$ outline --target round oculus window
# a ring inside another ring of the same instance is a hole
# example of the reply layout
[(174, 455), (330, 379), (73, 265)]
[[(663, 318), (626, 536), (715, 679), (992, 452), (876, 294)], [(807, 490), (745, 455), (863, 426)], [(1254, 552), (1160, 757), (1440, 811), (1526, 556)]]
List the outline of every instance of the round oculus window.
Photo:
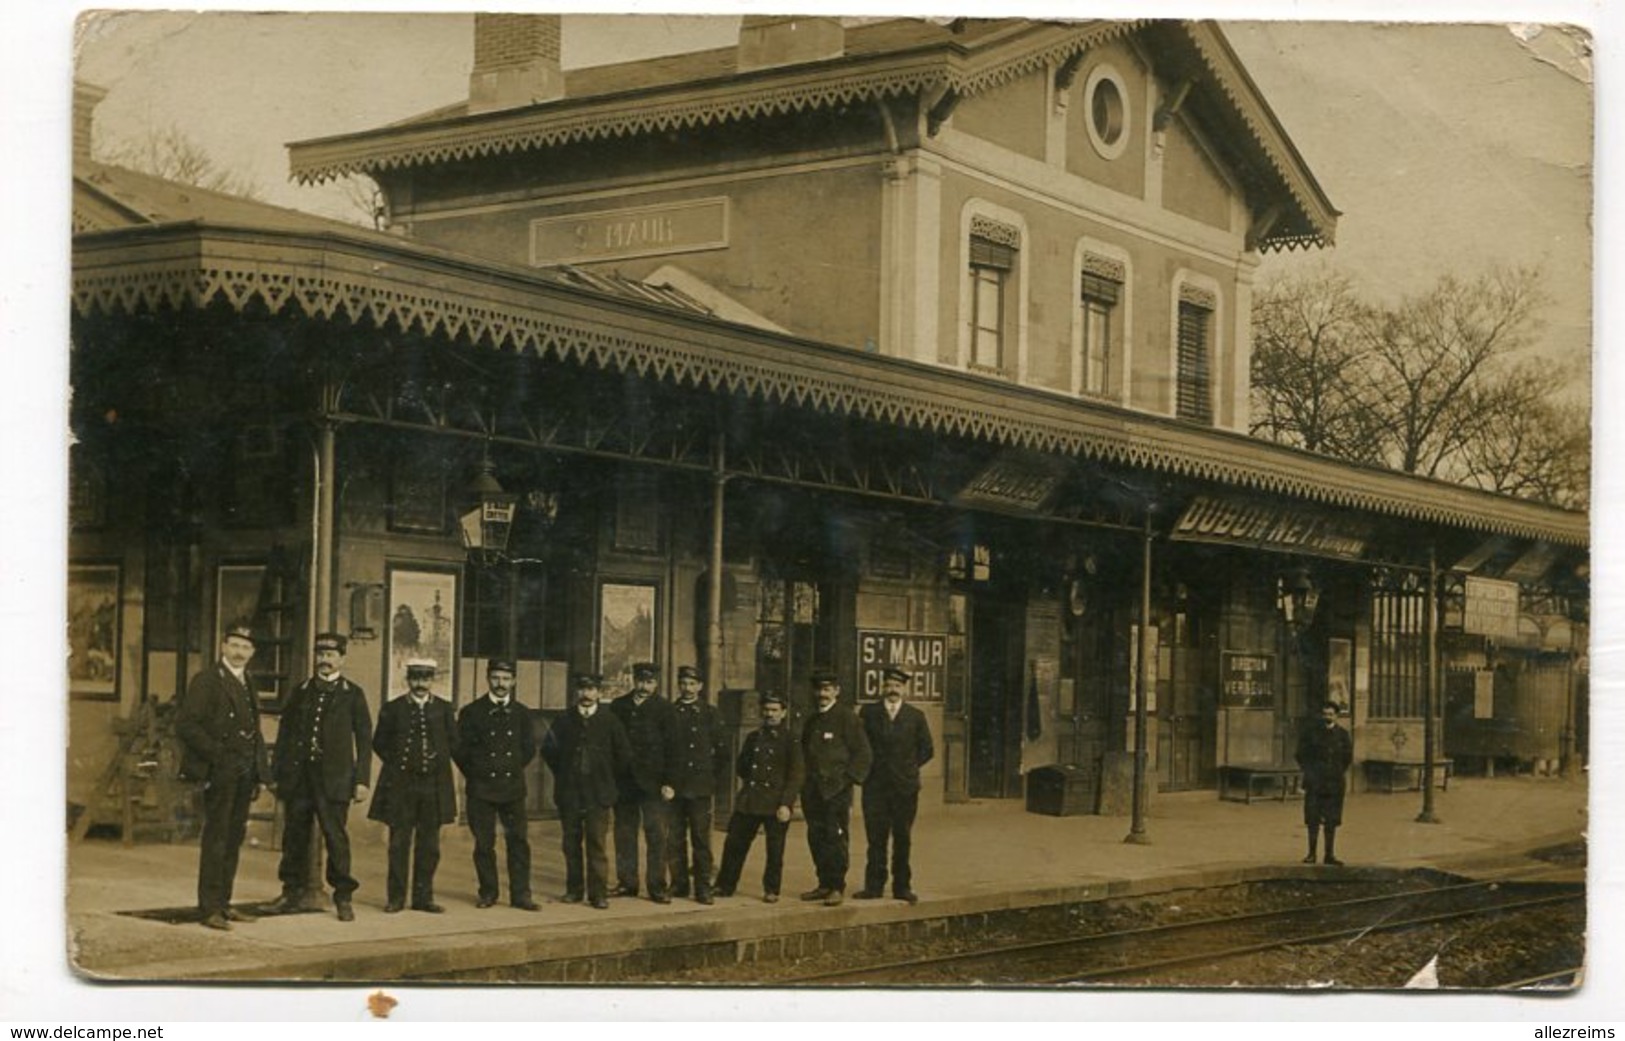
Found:
[(1086, 113), (1085, 117), (1089, 138), (1096, 151), (1104, 158), (1115, 159), (1124, 153), (1128, 138), (1128, 116), (1127, 91), (1121, 76), (1112, 67), (1103, 65), (1093, 70), (1085, 86)]

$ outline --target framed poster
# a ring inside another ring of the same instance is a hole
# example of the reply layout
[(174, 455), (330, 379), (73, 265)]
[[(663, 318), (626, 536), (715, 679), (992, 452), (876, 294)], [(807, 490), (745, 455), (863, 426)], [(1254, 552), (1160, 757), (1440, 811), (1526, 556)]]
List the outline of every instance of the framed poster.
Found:
[(449, 701), (454, 699), (458, 625), (458, 592), (459, 570), (451, 567), (389, 565), (387, 583), (388, 595), (384, 674), (387, 688), (383, 693), (385, 701), (406, 692), (406, 662), (414, 658), (432, 658), (439, 668), (431, 688), (433, 694)]
[(69, 690), (71, 696), (85, 699), (118, 700), (121, 568), (117, 565), (70, 565), (67, 595), (67, 613), (69, 648)]
[(629, 582), (607, 581), (600, 584), (598, 622), (598, 670), (603, 678), (605, 699), (618, 696), (631, 688), (631, 664), (640, 661), (653, 661), (657, 628), (658, 588), (654, 582)]

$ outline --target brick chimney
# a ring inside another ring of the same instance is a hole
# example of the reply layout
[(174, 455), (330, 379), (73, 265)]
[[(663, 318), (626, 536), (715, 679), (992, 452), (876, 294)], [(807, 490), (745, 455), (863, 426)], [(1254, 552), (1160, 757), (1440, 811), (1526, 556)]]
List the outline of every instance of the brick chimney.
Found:
[(95, 109), (107, 94), (107, 90), (76, 79), (73, 94), (72, 160), (75, 166), (92, 158), (94, 115)]
[(844, 53), (844, 28), (838, 18), (797, 16), (744, 15), (741, 22), (737, 56), (737, 69), (741, 72), (805, 63), (841, 57)]
[(475, 14), (475, 45), (474, 63), (470, 76), (469, 111), (474, 114), (515, 108), (558, 99), (564, 97), (564, 80), (560, 60), (562, 28), (560, 15), (512, 14)]

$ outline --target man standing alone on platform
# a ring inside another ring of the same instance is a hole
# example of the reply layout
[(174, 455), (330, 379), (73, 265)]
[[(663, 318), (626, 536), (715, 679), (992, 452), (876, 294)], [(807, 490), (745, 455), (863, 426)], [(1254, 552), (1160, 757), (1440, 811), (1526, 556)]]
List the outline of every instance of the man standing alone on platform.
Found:
[(314, 642), (315, 674), (295, 688), (282, 712), (274, 752), (274, 791), (284, 804), (285, 824), (279, 872), (283, 892), (272, 909), (281, 914), (302, 909), (310, 876), (313, 822), (320, 827), (326, 851), (326, 882), (331, 887), (338, 920), (354, 921), (352, 897), (359, 885), (351, 873), (351, 850), (346, 821), (351, 803), (363, 801), (369, 792), (372, 758), (372, 723), (363, 688), (341, 675), (347, 648), (347, 638), (337, 633), (318, 634)]
[(618, 884), (614, 896), (636, 896), (639, 890), (638, 835), (641, 826), (645, 846), (648, 896), (656, 903), (668, 904), (666, 849), (669, 813), (667, 805), (673, 794), (673, 773), (677, 759), (672, 704), (657, 696), (658, 668), (650, 662), (633, 665), (633, 688), (610, 704), (632, 747), (632, 760), (620, 776), (620, 791), (614, 814), (615, 855)]
[[(711, 887), (713, 864), (710, 842), (717, 775), (726, 770), (729, 753), (728, 744), (717, 709), (702, 698), (703, 685), (696, 667), (684, 665), (678, 669), (678, 698), (672, 707), (676, 757), (672, 776), (668, 849), (673, 888), (677, 893), (686, 893), (692, 878), (694, 898), (701, 904), (713, 903)], [(688, 849), (692, 848), (692, 866), (688, 861)]]
[(1325, 834), (1324, 864), (1341, 867), (1342, 863), (1335, 855), (1335, 836), (1341, 820), (1346, 787), (1346, 773), (1352, 763), (1352, 741), (1348, 731), (1338, 725), (1339, 705), (1329, 701), (1323, 706), (1319, 722), (1306, 726), (1300, 736), (1296, 750), (1296, 760), (1302, 773), (1304, 793), (1304, 818), (1308, 831), (1308, 852), (1302, 863), (1311, 864), (1316, 860), (1317, 830), (1323, 826)]
[(608, 867), (606, 844), (610, 815), (618, 796), (617, 776), (624, 770), (633, 752), (617, 715), (599, 706), (600, 680), (596, 675), (580, 674), (574, 678), (575, 706), (555, 719), (544, 738), (541, 753), (555, 777), (555, 802), (561, 817), (563, 851), (566, 864), (565, 903), (580, 903), (586, 895), (595, 909), (607, 909)]
[(853, 895), (858, 899), (879, 899), (884, 893), (887, 875), (888, 843), (891, 847), (892, 890), (894, 898), (913, 904), (919, 900), (912, 887), (911, 862), (911, 831), (916, 816), (921, 785), (920, 768), (934, 757), (934, 747), (925, 716), (920, 710), (904, 702), (904, 694), (914, 677), (901, 667), (887, 666), (882, 675), (882, 701), (865, 705), (859, 713), (874, 761), (863, 784), (862, 802), (868, 847), (864, 889)]
[(811, 677), (817, 700), (817, 711), (805, 723), (802, 735), (806, 775), (802, 798), (808, 831), (808, 844), (816, 867), (818, 883), (814, 889), (800, 895), (804, 901), (822, 900), (827, 907), (842, 904), (850, 858), (849, 831), (853, 784), (863, 781), (869, 771), (872, 753), (860, 721), (849, 707), (839, 704), (840, 688), (834, 673), (817, 670)]
[(400, 912), (407, 903), (409, 868), (412, 909), (437, 914), (445, 910), (433, 900), (433, 885), (440, 855), (440, 827), (455, 820), (455, 797), (451, 767), (455, 752), (456, 726), (451, 705), (430, 692), (438, 665), (431, 659), (411, 659), (405, 667), (409, 693), (392, 699), (382, 707), (372, 745), (383, 763), (368, 818), (388, 824), (388, 869), (386, 913)]
[(803, 783), (804, 769), (801, 742), (787, 721), (787, 706), (783, 695), (770, 692), (761, 694), (762, 726), (747, 735), (737, 761), (737, 773), (742, 782), (734, 802), (716, 885), (717, 896), (733, 896), (757, 829), (766, 830), (766, 863), (763, 876), (763, 900), (773, 904), (779, 900), (785, 842), (794, 805)]
[(512, 661), (492, 658), (488, 664), (488, 692), (465, 707), (458, 715), (457, 763), (465, 778), (467, 818), (474, 840), (473, 857), (478, 886), (477, 907), (488, 908), (495, 904), (500, 889), (495, 849), (497, 821), (502, 822), (511, 906), (524, 911), (539, 911), (531, 895), (531, 852), (529, 843), (525, 769), (536, 757), (537, 747), (530, 711), (514, 697), (516, 669)]
[(203, 815), (197, 892), (202, 925), (213, 929), (230, 931), (232, 922), (252, 922), (255, 916), (232, 908), (230, 903), (249, 810), (266, 777), (265, 748), (259, 726), (257, 701), (245, 670), (256, 649), (250, 623), (238, 621), (228, 625), (221, 639), (219, 660), (191, 679), (177, 712), (175, 730), (183, 747), (181, 779), (203, 782), (202, 803)]

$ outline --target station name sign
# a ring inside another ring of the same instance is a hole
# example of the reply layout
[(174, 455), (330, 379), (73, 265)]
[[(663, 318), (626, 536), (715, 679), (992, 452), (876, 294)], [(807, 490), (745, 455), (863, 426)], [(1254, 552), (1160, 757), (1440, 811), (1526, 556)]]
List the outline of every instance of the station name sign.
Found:
[(1370, 539), (1370, 527), (1358, 520), (1295, 507), (1251, 501), (1236, 501), (1199, 495), (1187, 508), (1179, 519), (1170, 537), (1176, 540), (1213, 542), (1350, 560), (1362, 558)]
[(530, 262), (537, 266), (564, 263), (579, 263), (725, 248), (728, 244), (729, 207), (727, 197), (715, 197), (670, 204), (597, 211), (537, 219), (530, 222)]
[(1463, 616), (1463, 630), (1468, 633), (1506, 639), (1516, 639), (1519, 634), (1519, 587), (1517, 583), (1469, 575), (1465, 580), (1465, 602)]
[(908, 700), (941, 701), (945, 690), (947, 645), (947, 635), (859, 629), (858, 634), (858, 697), (861, 701), (878, 699), (882, 696), (881, 674), (887, 666), (900, 666), (913, 675), (910, 691), (905, 695)]

